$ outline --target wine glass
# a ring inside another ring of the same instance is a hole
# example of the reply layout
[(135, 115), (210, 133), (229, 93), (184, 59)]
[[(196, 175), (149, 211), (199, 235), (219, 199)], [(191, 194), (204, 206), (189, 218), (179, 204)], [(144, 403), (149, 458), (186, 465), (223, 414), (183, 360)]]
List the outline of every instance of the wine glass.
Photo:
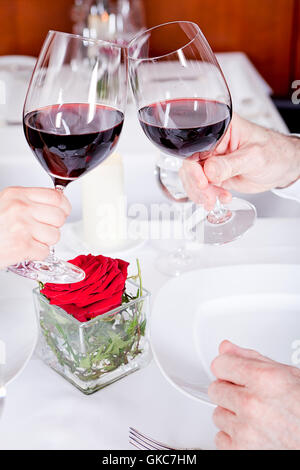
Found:
[(182, 160), (162, 154), (161, 153), (156, 165), (155, 173), (157, 178), (157, 184), (162, 192), (176, 207), (180, 206), (181, 220), (181, 224), (184, 229), (180, 238), (180, 243), (177, 249), (168, 253), (159, 256), (156, 261), (156, 265), (159, 271), (165, 274), (175, 276), (179, 276), (198, 267), (200, 260), (193, 250), (191, 253), (187, 246), (187, 239), (196, 239), (196, 235), (185, 227), (185, 223), (191, 215), (192, 204), (185, 192), (179, 176), (179, 171), (182, 165)]
[[(24, 107), (23, 120), (24, 131), (28, 143), (36, 158), (51, 178), (57, 191), (63, 192), (67, 185), (101, 164), (114, 150), (118, 142), (124, 122), (124, 112), (127, 96), (127, 73), (125, 48), (103, 41), (84, 38), (80, 36), (50, 30), (41, 51), (29, 87)], [(79, 268), (56, 258), (53, 248), (46, 261), (25, 262), (11, 267), (8, 269), (19, 275), (44, 282), (61, 283), (74, 283), (83, 280), (86, 274)]]
[(74, 22), (74, 32), (79, 33), (86, 37), (97, 38), (102, 39), (122, 45), (127, 46), (130, 41), (140, 32), (145, 29), (145, 15), (144, 6), (142, 0), (76, 0), (72, 12), (72, 18)]
[[(232, 118), (232, 100), (225, 78), (214, 54), (199, 27), (191, 22), (177, 21), (158, 26), (139, 34), (129, 45), (129, 76), (138, 112), (139, 121), (145, 134), (159, 149), (175, 158), (198, 161), (201, 166), (210, 156), (227, 131)], [(235, 198), (232, 203), (223, 205), (217, 199), (215, 209), (208, 214), (201, 223), (204, 244), (220, 245), (231, 242), (244, 234), (253, 225), (256, 218), (256, 210), (249, 202)], [(156, 54), (159, 46), (160, 55)]]

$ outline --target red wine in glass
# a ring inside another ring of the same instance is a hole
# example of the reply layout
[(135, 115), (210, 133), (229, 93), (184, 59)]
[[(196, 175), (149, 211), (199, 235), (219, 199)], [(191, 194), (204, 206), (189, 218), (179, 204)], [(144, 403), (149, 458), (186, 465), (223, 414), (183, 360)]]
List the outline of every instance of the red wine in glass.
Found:
[[(173, 21), (152, 28), (136, 36), (128, 46), (129, 77), (141, 125), (146, 135), (163, 153), (185, 160), (193, 160), (202, 165), (204, 161), (210, 157), (228, 129), (232, 118), (232, 98), (224, 74), (207, 40), (197, 24), (187, 21)], [(200, 242), (212, 245), (223, 245), (238, 239), (252, 227), (256, 218), (256, 209), (246, 201), (236, 198), (229, 204), (223, 205), (217, 197), (215, 208), (202, 218), (200, 216), (197, 230)], [(200, 265), (191, 259), (189, 263), (176, 261), (171, 263), (169, 257), (160, 256), (157, 262), (157, 268), (165, 274), (176, 275), (196, 268)], [(173, 189), (175, 193), (181, 190), (179, 186)]]
[(216, 146), (219, 141), (225, 133), (230, 123), (232, 116), (231, 108), (227, 105), (220, 102), (194, 98), (187, 99), (176, 99), (159, 102), (143, 108), (139, 110), (139, 118), (142, 128), (149, 139), (164, 152), (183, 159), (192, 157), (201, 160), (205, 159)]
[[(105, 41), (54, 31), (49, 31), (40, 53), (28, 90), (23, 110), (23, 122), (26, 139), (36, 158), (52, 179), (56, 190), (62, 193), (68, 184), (95, 168), (111, 155), (117, 145), (124, 122), (124, 112), (127, 100), (127, 81), (128, 77), (126, 63), (127, 51), (123, 48)], [(7, 268), (14, 273), (43, 283), (70, 284), (82, 281), (85, 277), (85, 272), (80, 268), (57, 257), (53, 246), (46, 260), (27, 260)]]
[(102, 105), (76, 104), (72, 103), (45, 107), (29, 113), (24, 117), (24, 129), (26, 138), (31, 148), (42, 166), (52, 178), (56, 187), (60, 186), (65, 187), (71, 182), (102, 163), (113, 151), (118, 142), (124, 122), (124, 114), (116, 109)]

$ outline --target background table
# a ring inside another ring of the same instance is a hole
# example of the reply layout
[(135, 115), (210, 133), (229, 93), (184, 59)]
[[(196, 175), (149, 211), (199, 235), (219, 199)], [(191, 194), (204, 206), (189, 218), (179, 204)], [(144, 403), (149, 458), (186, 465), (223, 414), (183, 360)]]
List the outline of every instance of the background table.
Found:
[[(272, 91), (245, 55), (241, 53), (228, 53), (217, 55), (226, 76), (232, 94), (234, 110), (243, 116), (266, 127), (272, 128), (284, 133), (289, 133), (287, 128), (270, 97)], [(166, 201), (157, 185), (154, 175), (155, 164), (159, 153), (143, 133), (138, 122), (136, 110), (133, 104), (129, 104), (126, 112), (125, 125), (117, 151), (123, 156), (125, 170), (126, 192), (128, 199), (128, 204), (137, 203), (148, 204)], [(0, 127), (0, 190), (7, 185), (40, 186), (51, 186), (50, 178), (33, 156), (25, 140), (22, 126)], [(248, 200), (256, 205), (260, 217), (300, 217), (300, 207), (297, 203), (280, 199), (269, 192), (262, 195), (247, 196)], [(70, 220), (72, 221), (81, 219), (81, 181), (72, 183), (67, 189), (66, 193), (70, 200), (73, 208)]]
[[(172, 387), (165, 379), (154, 362), (148, 367), (90, 396), (85, 396), (34, 356), (26, 369), (17, 380), (8, 387), (8, 397), (3, 417), (0, 421), (0, 449), (129, 449), (128, 438), (128, 427), (133, 426), (171, 445), (181, 447), (200, 447), (206, 449), (214, 449), (214, 436), (216, 432), (211, 419), (213, 408), (188, 398)], [(253, 230), (235, 244), (224, 247), (193, 247), (201, 252), (202, 260), (201, 267), (248, 263), (300, 263), (300, 225), (297, 219), (268, 218), (259, 220)], [(156, 185), (153, 173), (157, 153), (139, 129), (134, 109), (130, 106), (119, 150), (124, 155), (127, 190), (129, 202), (143, 202), (147, 204), (164, 200)], [(250, 107), (253, 114), (247, 117), (284, 132), (288, 131), (269, 98), (270, 90), (243, 54), (220, 55), (226, 74), (230, 74), (235, 105), (241, 114), (246, 115)], [(34, 159), (25, 141), (21, 127), (0, 128), (1, 153), (0, 158), (0, 188), (9, 185), (49, 185), (49, 179)], [(134, 258), (138, 256), (143, 267), (144, 285), (152, 292), (154, 300), (157, 292), (168, 279), (155, 270), (155, 260), (159, 253), (159, 246), (153, 246), (150, 242), (125, 258), (134, 263)], [(271, 194), (251, 198), (258, 207), (260, 215), (276, 217), (283, 216), (295, 217), (300, 215), (300, 209), (296, 203), (282, 200)], [(73, 205), (73, 221), (81, 218), (80, 183), (73, 183), (68, 193)], [(66, 244), (66, 240), (62, 239), (61, 250)], [(238, 84), (235, 78), (235, 73), (239, 77)]]

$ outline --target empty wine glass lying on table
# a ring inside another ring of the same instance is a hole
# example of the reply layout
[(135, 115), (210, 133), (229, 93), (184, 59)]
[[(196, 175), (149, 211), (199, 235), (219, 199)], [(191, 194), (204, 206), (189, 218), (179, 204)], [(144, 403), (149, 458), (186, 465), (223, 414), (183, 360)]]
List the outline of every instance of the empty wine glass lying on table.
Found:
[[(28, 91), (24, 108), (23, 122), (25, 135), (28, 143), (38, 161), (51, 178), (57, 191), (64, 191), (68, 184), (95, 168), (111, 155), (117, 144), (123, 127), (125, 106), (127, 97), (127, 78), (125, 52), (124, 48), (104, 41), (88, 39), (80, 36), (58, 32), (50, 31), (42, 48)], [(54, 283), (74, 283), (83, 280), (86, 274), (78, 267), (58, 259), (52, 249), (49, 257), (44, 261), (26, 262), (10, 267), (10, 271), (31, 279)]]
[[(186, 159), (196, 161), (201, 165), (209, 158), (229, 128), (232, 117), (232, 100), (225, 78), (214, 54), (199, 27), (192, 22), (178, 21), (155, 27), (138, 35), (129, 45), (129, 67), (130, 81), (138, 111), (139, 121), (145, 134), (161, 151), (170, 155), (174, 158)], [(218, 199), (215, 207), (202, 222), (203, 240), (205, 244), (221, 245), (235, 240), (244, 234), (253, 225), (256, 218), (256, 210), (249, 202), (235, 198), (231, 204), (222, 205)], [(158, 45), (160, 45), (160, 55), (156, 54)]]

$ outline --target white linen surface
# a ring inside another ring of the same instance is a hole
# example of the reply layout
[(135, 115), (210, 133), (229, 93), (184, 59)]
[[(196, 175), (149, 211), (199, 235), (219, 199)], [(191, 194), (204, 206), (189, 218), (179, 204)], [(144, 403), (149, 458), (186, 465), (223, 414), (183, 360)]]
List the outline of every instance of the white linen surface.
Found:
[[(149, 367), (126, 378), (90, 396), (85, 396), (34, 356), (25, 370), (8, 388), (7, 400), (3, 415), (0, 421), (0, 449), (130, 449), (128, 442), (128, 427), (132, 426), (153, 437), (174, 446), (214, 449), (214, 437), (217, 431), (212, 424), (212, 408), (188, 398), (172, 387), (163, 377), (153, 361)], [(259, 219), (254, 228), (235, 244), (224, 247), (197, 248), (193, 244), (192, 249), (202, 250), (202, 267), (247, 263), (300, 263), (300, 225), (298, 219)], [(139, 257), (142, 267), (145, 287), (149, 288), (154, 296), (168, 279), (155, 270), (154, 262), (159, 253), (149, 244), (135, 252), (122, 256), (130, 261), (134, 272), (135, 257)]]

